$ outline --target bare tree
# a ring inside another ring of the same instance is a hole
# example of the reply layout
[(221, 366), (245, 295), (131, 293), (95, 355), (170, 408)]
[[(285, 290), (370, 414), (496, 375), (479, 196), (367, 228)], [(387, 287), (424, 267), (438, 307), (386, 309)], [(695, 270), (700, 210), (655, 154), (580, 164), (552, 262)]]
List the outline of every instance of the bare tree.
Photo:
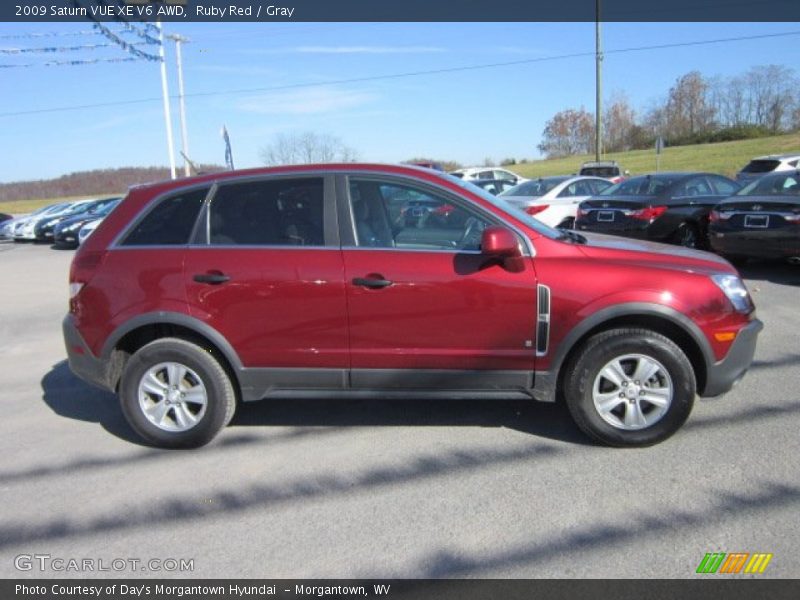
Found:
[(260, 154), (262, 159), (266, 165), (279, 165), (342, 162), (353, 162), (358, 158), (355, 150), (349, 147), (338, 137), (328, 134), (319, 134), (312, 132), (294, 132), (292, 133), (280, 133), (276, 135), (271, 143), (261, 149)]
[(541, 142), (538, 146), (539, 151), (550, 157), (557, 157), (591, 153), (594, 149), (594, 116), (582, 107), (578, 110), (572, 109), (565, 110), (558, 113), (546, 123)]
[(714, 109), (707, 101), (708, 84), (700, 72), (692, 71), (677, 79), (674, 85), (669, 91), (667, 101), (664, 108), (666, 120), (666, 135), (671, 138), (680, 138), (707, 131), (714, 127)]
[(616, 94), (608, 104), (603, 117), (603, 146), (605, 150), (611, 152), (626, 151), (633, 147), (632, 135), (636, 126), (636, 116), (635, 112), (628, 102), (627, 98), (622, 94)]

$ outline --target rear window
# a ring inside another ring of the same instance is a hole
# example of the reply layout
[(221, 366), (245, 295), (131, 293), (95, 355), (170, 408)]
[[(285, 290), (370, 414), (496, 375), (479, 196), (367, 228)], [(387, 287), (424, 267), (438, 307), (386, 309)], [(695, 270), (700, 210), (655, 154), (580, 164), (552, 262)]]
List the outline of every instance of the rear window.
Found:
[(566, 180), (566, 178), (553, 178), (551, 179), (543, 179), (524, 182), (513, 187), (500, 194), (502, 196), (532, 196), (536, 197), (544, 195)]
[(168, 197), (157, 204), (130, 232), (125, 238), (121, 246), (168, 245), (181, 245), (188, 244), (190, 236), (209, 188), (206, 187), (185, 192)]
[(644, 176), (632, 178), (611, 186), (602, 191), (599, 195), (604, 196), (614, 195), (615, 196), (653, 196), (658, 195), (663, 192), (677, 181), (678, 177), (665, 177), (667, 176), (652, 177)]
[(616, 177), (620, 175), (620, 171), (619, 167), (605, 166), (603, 167), (585, 167), (581, 169), (579, 174), (583, 176), (592, 176), (606, 178)]
[(741, 170), (742, 173), (765, 173), (773, 171), (781, 162), (777, 160), (753, 160)]
[(740, 191), (737, 195), (742, 196), (775, 195), (791, 195), (796, 196), (800, 195), (800, 176), (795, 172), (791, 172), (787, 174), (777, 174), (770, 176), (766, 176), (751, 183)]

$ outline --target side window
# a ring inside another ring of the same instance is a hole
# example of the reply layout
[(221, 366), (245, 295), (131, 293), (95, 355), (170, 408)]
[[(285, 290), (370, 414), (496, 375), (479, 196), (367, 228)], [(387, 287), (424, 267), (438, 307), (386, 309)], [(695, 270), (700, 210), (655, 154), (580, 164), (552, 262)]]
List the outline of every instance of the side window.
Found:
[(210, 244), (216, 245), (320, 246), (324, 245), (324, 221), (323, 178), (297, 178), (240, 183), (221, 186), (210, 203), (209, 214)]
[(160, 202), (130, 231), (121, 244), (123, 246), (172, 245), (182, 245), (187, 244), (209, 188), (201, 188), (169, 197)]
[(493, 179), (494, 177), (494, 172), (490, 170), (486, 171), (479, 172), (477, 178), (482, 179)]
[(610, 181), (598, 180), (594, 180), (589, 183), (592, 189), (592, 195), (598, 194), (607, 188), (613, 185)]
[(484, 218), (473, 212), (431, 192), (406, 185), (369, 180), (351, 179), (349, 188), (357, 245), (361, 247), (444, 250), (479, 250), (482, 231), (490, 224)]
[(677, 196), (681, 197), (685, 196), (689, 197), (715, 195), (705, 178), (701, 177), (697, 177), (689, 180), (678, 189)]
[(558, 195), (558, 197), (571, 197), (576, 195), (576, 182), (568, 186), (561, 191)]
[(725, 179), (718, 177), (713, 177), (711, 179), (714, 186), (718, 195), (729, 196), (733, 195), (739, 189), (736, 185), (729, 181)]
[(509, 180), (513, 181), (516, 178), (510, 172), (499, 170), (493, 171), (495, 179), (504, 180)]

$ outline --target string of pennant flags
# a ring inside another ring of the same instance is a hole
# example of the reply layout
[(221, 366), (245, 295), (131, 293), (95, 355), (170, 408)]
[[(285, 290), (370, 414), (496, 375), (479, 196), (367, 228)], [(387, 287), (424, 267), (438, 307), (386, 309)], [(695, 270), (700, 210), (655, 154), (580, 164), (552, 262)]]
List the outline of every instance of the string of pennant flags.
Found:
[[(0, 39), (33, 40), (71, 36), (91, 36), (102, 35), (109, 41), (105, 43), (77, 44), (68, 44), (32, 47), (0, 47), (0, 56), (15, 56), (45, 54), (55, 54), (71, 52), (88, 51), (118, 47), (130, 56), (120, 57), (62, 60), (33, 63), (0, 63), (0, 69), (17, 68), (28, 68), (40, 66), (74, 66), (107, 63), (131, 62), (141, 60), (160, 62), (163, 58), (158, 54), (144, 51), (139, 47), (148, 46), (161, 46), (158, 28), (152, 23), (140, 22), (135, 25), (122, 18), (116, 18), (117, 26), (115, 31), (89, 14), (93, 29), (70, 32), (35, 32), (23, 34), (7, 34), (0, 36)], [(137, 41), (129, 41), (123, 37), (129, 34), (137, 37)], [(99, 4), (106, 4), (105, 0), (99, 0)], [(74, 0), (75, 5), (80, 4)]]
[(139, 61), (139, 59), (131, 57), (114, 57), (110, 58), (88, 59), (61, 61), (52, 61), (40, 63), (22, 64), (0, 64), (0, 69), (19, 68), (41, 66), (45, 67), (64, 66), (71, 66), (104, 63), (118, 63)]

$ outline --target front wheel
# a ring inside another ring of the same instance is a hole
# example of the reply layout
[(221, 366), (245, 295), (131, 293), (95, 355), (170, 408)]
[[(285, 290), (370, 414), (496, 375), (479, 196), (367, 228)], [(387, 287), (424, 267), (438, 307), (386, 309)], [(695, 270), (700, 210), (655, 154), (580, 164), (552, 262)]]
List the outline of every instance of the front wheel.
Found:
[(229, 375), (212, 354), (195, 344), (177, 338), (164, 338), (152, 342), (139, 349), (128, 361), (123, 372), (119, 392), (123, 412), (131, 427), (148, 442), (163, 448), (193, 448), (206, 444), (231, 420), (235, 407), (235, 394)]
[(668, 338), (651, 330), (624, 328), (599, 333), (588, 340), (568, 364), (564, 382), (564, 393), (568, 408), (577, 425), (590, 436), (608, 445), (622, 447), (649, 446), (668, 438), (682, 426), (690, 414), (696, 392), (696, 381), (692, 365), (682, 350)]

